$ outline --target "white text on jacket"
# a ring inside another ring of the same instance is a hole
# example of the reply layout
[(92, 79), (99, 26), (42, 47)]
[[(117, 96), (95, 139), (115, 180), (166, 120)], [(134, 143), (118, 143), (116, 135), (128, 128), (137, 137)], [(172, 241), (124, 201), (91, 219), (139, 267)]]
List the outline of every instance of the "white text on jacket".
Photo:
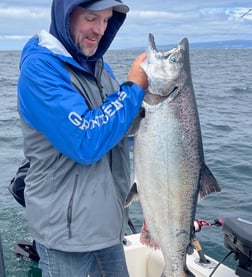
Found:
[(109, 118), (113, 117), (116, 113), (118, 111), (122, 108), (123, 108), (123, 102), (127, 95), (125, 92), (121, 91), (119, 92), (118, 93), (118, 98), (114, 101), (107, 105), (103, 108), (103, 113), (91, 119), (86, 119), (82, 117), (82, 116), (75, 112), (70, 112), (68, 116), (69, 120), (76, 126), (77, 126), (82, 130), (92, 129), (98, 126), (98, 127), (109, 122)]

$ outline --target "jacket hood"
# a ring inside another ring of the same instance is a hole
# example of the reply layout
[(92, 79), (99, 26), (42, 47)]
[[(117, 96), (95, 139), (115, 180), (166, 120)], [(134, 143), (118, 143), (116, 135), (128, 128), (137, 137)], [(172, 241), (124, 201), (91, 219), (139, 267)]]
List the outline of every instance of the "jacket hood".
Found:
[[(81, 52), (79, 48), (75, 45), (71, 37), (70, 32), (70, 15), (74, 8), (77, 6), (88, 4), (91, 0), (53, 0), (52, 5), (51, 14), (51, 18), (50, 33), (58, 39), (65, 47), (70, 54), (78, 61), (86, 62), (87, 59)], [(114, 10), (112, 18), (109, 20), (107, 28), (99, 44), (98, 48), (96, 52), (93, 56), (88, 58), (89, 61), (96, 61), (102, 57), (108, 49), (112, 42), (116, 34), (122, 25), (126, 17), (126, 14)], [(121, 0), (116, 0), (119, 5), (122, 4)], [(101, 3), (104, 0), (100, 0)]]

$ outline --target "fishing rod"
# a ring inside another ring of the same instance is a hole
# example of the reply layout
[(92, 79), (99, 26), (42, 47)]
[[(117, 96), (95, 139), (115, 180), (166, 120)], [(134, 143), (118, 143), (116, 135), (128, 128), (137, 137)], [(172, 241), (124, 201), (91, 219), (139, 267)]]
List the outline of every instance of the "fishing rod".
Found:
[(200, 232), (202, 229), (202, 227), (206, 227), (215, 226), (219, 227), (223, 225), (223, 221), (221, 218), (217, 218), (219, 219), (216, 219), (212, 222), (207, 221), (202, 219), (195, 219), (194, 222), (194, 228), (192, 236), (192, 243), (194, 248), (197, 252), (199, 256), (199, 260), (198, 263), (200, 264), (209, 265), (209, 267), (213, 267), (212, 263), (206, 258), (202, 248), (199, 241), (196, 237), (195, 233)]
[(211, 227), (209, 226), (215, 226), (219, 227), (223, 225), (223, 221), (222, 218), (217, 218), (219, 219), (216, 219), (212, 222), (207, 221), (202, 219), (195, 219), (194, 222), (194, 231), (197, 232), (201, 231), (201, 228), (205, 226)]
[(242, 18), (248, 14), (252, 11), (252, 8), (250, 9), (246, 12), (239, 17)]

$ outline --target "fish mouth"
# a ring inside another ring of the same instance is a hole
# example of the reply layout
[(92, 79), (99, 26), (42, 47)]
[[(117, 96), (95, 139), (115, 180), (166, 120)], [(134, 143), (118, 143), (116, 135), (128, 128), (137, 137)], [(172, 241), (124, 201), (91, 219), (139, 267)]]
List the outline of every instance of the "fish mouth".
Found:
[[(149, 85), (148, 89), (148, 93), (146, 93), (144, 101), (151, 105), (155, 105), (168, 99), (169, 97), (169, 101), (173, 101), (179, 93), (180, 89), (180, 73), (185, 66), (187, 66), (187, 61), (189, 58), (189, 44), (187, 38), (183, 38), (180, 43), (173, 48), (169, 50), (163, 51), (158, 51), (153, 34), (149, 33), (148, 40), (147, 59), (142, 65), (148, 76)], [(158, 74), (158, 69), (160, 71)]]
[(150, 105), (156, 105), (163, 102), (167, 99), (171, 97), (172, 95), (176, 96), (177, 93), (179, 88), (176, 85), (167, 95), (163, 95), (153, 94), (147, 90), (146, 90), (144, 98), (144, 102), (148, 103)]
[(154, 35), (150, 33), (149, 34), (149, 44), (152, 50), (157, 52), (158, 51), (155, 43)]

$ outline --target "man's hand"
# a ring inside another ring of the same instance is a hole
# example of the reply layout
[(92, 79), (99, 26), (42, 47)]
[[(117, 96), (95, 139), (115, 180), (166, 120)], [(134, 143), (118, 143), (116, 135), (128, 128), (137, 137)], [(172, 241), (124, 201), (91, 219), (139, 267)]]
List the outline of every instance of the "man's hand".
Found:
[(146, 58), (146, 53), (140, 54), (142, 55), (137, 56), (130, 69), (128, 75), (128, 81), (134, 82), (144, 89), (147, 89), (148, 87), (148, 79), (146, 74), (144, 70), (142, 69), (141, 64)]

